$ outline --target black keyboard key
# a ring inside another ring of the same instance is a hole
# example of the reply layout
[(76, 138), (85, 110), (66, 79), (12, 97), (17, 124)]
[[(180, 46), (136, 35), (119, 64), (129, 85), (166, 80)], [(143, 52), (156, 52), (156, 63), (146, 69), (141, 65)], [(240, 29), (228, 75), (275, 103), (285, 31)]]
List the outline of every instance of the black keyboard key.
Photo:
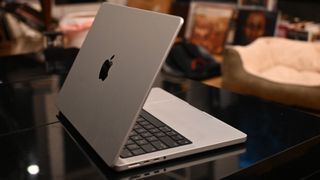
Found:
[(132, 150), (131, 152), (135, 155), (140, 155), (146, 153), (140, 148), (138, 149)]
[(159, 132), (154, 134), (156, 137), (162, 137), (166, 135), (162, 132)]
[(165, 149), (169, 147), (160, 141), (154, 141), (152, 142), (151, 142), (154, 147), (155, 147), (159, 150)]
[(177, 143), (167, 136), (163, 137), (158, 138), (168, 146), (171, 147), (175, 147), (179, 145), (178, 143)]
[(136, 144), (131, 144), (126, 146), (129, 150), (132, 150), (130, 151), (141, 148)]
[(142, 116), (139, 116), (136, 122), (138, 122), (138, 123), (142, 121), (146, 121), (145, 120)]
[(150, 133), (154, 133), (152, 134), (159, 132), (160, 132), (160, 130), (156, 128), (152, 128), (154, 129), (148, 129)]
[(149, 125), (145, 125), (144, 128), (148, 130), (155, 128), (155, 126), (151, 124), (147, 124)]
[(188, 140), (185, 139), (177, 141), (180, 145), (184, 145), (192, 143)]
[(135, 144), (133, 143), (135, 142), (130, 139), (129, 138), (126, 144), (126, 145), (133, 144)]
[(148, 132), (147, 132), (140, 134), (140, 135), (145, 138), (148, 137), (152, 136), (152, 134)]
[(137, 129), (142, 128), (140, 125), (136, 124), (134, 125), (134, 129)]
[(149, 142), (156, 141), (159, 139), (154, 136), (151, 136), (146, 138)]
[(131, 139), (135, 141), (142, 140), (143, 138), (141, 136), (137, 135), (136, 136), (132, 136)]
[(147, 144), (140, 147), (145, 151), (146, 153), (147, 151), (147, 153), (156, 151), (157, 149), (150, 144)]
[(133, 130), (132, 130), (129, 135), (129, 136), (133, 136), (138, 134)]
[(172, 136), (178, 134), (176, 132), (172, 131), (168, 132), (166, 132), (167, 135)]
[(147, 141), (143, 139), (144, 140), (140, 140), (136, 141), (137, 144), (141, 146), (142, 145), (148, 144), (148, 142)]
[(133, 155), (129, 150), (125, 148), (125, 150), (124, 148), (120, 156), (120, 157), (125, 158), (127, 158), (133, 156)]
[(172, 139), (176, 141), (184, 139), (181, 135), (175, 135), (170, 137), (172, 138)]
[(168, 132), (173, 130), (172, 129), (168, 127), (164, 126), (165, 127), (160, 127), (159, 129), (164, 132)]
[(148, 121), (144, 120), (145, 121), (140, 121), (139, 124), (143, 126), (150, 125), (150, 123)]
[(147, 131), (143, 128), (138, 128), (134, 130), (139, 134), (146, 132)]
[(157, 127), (161, 127), (166, 126), (165, 124), (158, 120), (154, 118), (151, 118), (147, 120), (152, 124)]

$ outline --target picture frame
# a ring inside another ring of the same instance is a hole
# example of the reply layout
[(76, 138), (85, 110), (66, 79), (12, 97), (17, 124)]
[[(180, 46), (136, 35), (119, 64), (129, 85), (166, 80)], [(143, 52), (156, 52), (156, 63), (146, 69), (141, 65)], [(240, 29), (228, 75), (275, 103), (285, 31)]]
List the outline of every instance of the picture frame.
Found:
[(148, 10), (164, 13), (170, 13), (171, 7), (173, 0), (127, 0), (127, 6), (132, 7)]
[(236, 29), (233, 44), (236, 45), (247, 45), (254, 41), (255, 40), (260, 37), (270, 36), (274, 36), (275, 35), (276, 27), (278, 19), (278, 13), (274, 11), (259, 10), (253, 9), (239, 9), (237, 16), (236, 25)]
[(233, 17), (235, 9), (235, 5), (209, 2), (192, 2), (190, 6), (187, 24), (186, 29), (185, 38), (189, 40), (193, 43), (201, 46), (205, 48), (213, 57), (221, 55), (221, 54), (224, 49), (224, 47), (230, 26), (231, 21)]
[(238, 0), (238, 4), (240, 8), (249, 8), (258, 9), (262, 9), (270, 11), (272, 11), (276, 10), (277, 4), (277, 0)]

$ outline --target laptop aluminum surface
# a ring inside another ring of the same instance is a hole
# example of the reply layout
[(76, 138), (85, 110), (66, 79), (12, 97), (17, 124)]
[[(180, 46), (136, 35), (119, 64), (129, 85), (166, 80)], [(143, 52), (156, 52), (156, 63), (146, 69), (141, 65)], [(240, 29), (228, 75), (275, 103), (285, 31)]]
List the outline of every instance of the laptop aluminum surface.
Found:
[[(103, 3), (99, 10), (92, 27), (89, 32), (59, 94), (57, 105), (59, 109), (72, 125), (107, 164), (117, 170), (124, 170), (204, 151), (229, 145), (245, 142), (246, 135), (213, 117), (191, 106), (185, 102), (159, 88), (152, 89), (147, 102), (144, 104), (154, 80), (162, 65), (174, 41), (183, 22), (182, 18), (169, 15), (126, 7)], [(119, 156), (141, 110), (143, 106), (145, 110), (171, 127), (193, 142), (192, 144), (127, 158), (120, 158)]]

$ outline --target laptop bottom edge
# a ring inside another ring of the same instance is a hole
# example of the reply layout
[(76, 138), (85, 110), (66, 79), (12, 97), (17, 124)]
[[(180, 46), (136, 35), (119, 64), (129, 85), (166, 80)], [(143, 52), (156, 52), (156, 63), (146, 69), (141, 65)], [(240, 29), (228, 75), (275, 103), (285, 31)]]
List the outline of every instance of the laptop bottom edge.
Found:
[(225, 148), (231, 148), (234, 146), (238, 146), (244, 143), (246, 139), (239, 139), (218, 145), (210, 146), (191, 150), (164, 156), (144, 161), (140, 161), (127, 164), (116, 164), (112, 167), (108, 166), (104, 161), (97, 153), (73, 126), (63, 114), (61, 111), (57, 116), (57, 117), (69, 134), (75, 141), (80, 148), (84, 153), (87, 156), (101, 169), (102, 166), (104, 171), (126, 171), (132, 169), (136, 169), (139, 167), (143, 167), (154, 164), (162, 163), (165, 161), (176, 159), (183, 157), (210, 151), (218, 151)]
[(133, 161), (125, 163), (119, 157), (119, 159), (113, 168), (117, 171), (123, 171), (136, 168), (143, 167), (153, 164), (160, 163), (162, 162), (189, 156), (192, 155), (206, 152), (219, 150), (228, 147), (230, 147), (243, 144), (246, 140), (247, 139), (240, 138), (242, 139), (238, 139), (231, 141), (227, 142), (204, 147), (196, 147), (192, 149), (185, 151), (183, 151), (166, 155), (159, 157), (160, 156), (156, 156), (153, 158), (148, 158), (147, 160)]

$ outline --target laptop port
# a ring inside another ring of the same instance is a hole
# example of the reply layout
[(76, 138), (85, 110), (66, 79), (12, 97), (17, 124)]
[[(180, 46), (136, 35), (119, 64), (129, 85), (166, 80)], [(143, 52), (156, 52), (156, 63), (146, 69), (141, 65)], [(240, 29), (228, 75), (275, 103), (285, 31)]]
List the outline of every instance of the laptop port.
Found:
[(128, 165), (128, 168), (134, 168), (140, 166), (140, 163), (136, 163), (134, 164)]
[(140, 175), (137, 175), (130, 177), (130, 179), (135, 179), (140, 178)]

